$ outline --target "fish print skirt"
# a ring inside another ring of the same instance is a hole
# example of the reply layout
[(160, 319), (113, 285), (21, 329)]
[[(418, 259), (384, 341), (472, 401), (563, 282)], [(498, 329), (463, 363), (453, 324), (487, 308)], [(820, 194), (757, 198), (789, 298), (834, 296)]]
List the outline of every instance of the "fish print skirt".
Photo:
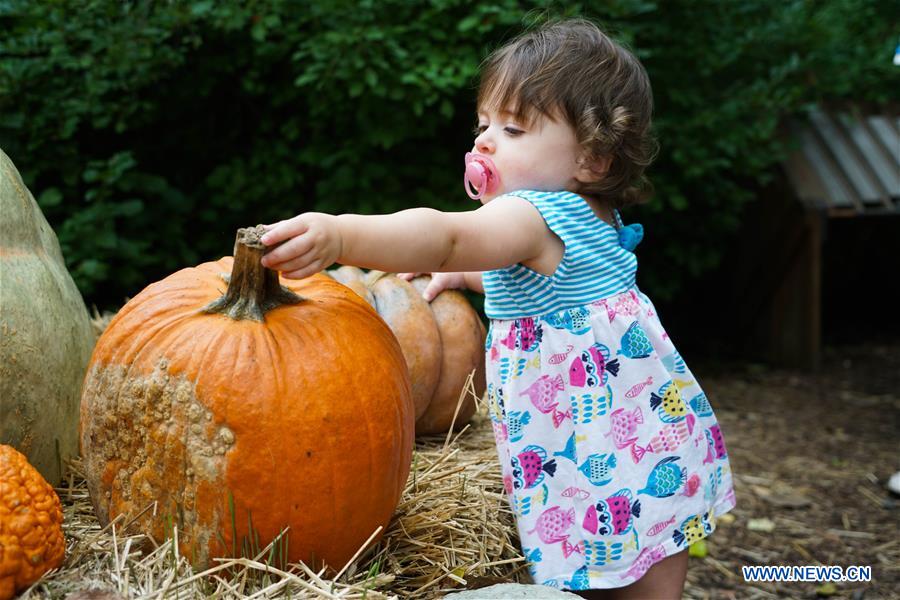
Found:
[(722, 433), (706, 396), (666, 334), (649, 299), (636, 289), (585, 306), (532, 318), (492, 321), (486, 344), (489, 408), (506, 491), (515, 515), (522, 548), (536, 583), (569, 590), (621, 587), (635, 582), (655, 563), (712, 534), (718, 517), (735, 506), (730, 467)]

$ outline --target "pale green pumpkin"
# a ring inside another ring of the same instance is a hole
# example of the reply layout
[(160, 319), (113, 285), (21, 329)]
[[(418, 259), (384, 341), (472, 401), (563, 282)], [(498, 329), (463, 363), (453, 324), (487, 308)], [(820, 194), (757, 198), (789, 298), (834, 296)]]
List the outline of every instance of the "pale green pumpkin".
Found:
[(80, 390), (94, 341), (90, 320), (82, 298), (65, 266), (57, 238), (9, 157), (0, 149), (0, 443), (13, 446), (25, 455), (30, 463), (52, 484), (59, 484), (65, 460), (78, 454)]

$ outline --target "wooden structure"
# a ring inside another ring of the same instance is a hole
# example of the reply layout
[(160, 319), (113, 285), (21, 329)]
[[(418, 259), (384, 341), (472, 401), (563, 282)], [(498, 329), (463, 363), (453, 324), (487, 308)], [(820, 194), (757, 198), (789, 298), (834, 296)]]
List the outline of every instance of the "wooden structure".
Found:
[[(822, 250), (829, 222), (834, 219), (900, 216), (900, 118), (899, 114), (871, 113), (853, 107), (834, 110), (814, 109), (806, 120), (793, 120), (786, 125), (785, 134), (791, 136), (793, 149), (782, 165), (782, 174), (747, 216), (745, 223), (745, 251), (735, 280), (739, 287), (735, 291), (746, 341), (773, 363), (815, 370), (820, 365), (822, 337)], [(886, 257), (896, 269), (897, 257)]]

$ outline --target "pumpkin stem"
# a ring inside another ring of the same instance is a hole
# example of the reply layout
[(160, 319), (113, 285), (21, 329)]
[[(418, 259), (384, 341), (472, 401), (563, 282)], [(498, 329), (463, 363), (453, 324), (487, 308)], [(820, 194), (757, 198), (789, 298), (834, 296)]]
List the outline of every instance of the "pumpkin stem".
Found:
[(235, 242), (233, 268), (230, 277), (226, 277), (228, 287), (224, 295), (201, 310), (206, 313), (222, 314), (236, 320), (249, 319), (261, 322), (265, 321), (265, 313), (283, 304), (297, 304), (305, 299), (280, 284), (278, 272), (265, 268), (260, 261), (267, 247), (259, 241), (266, 229), (260, 225), (255, 227), (238, 229)]

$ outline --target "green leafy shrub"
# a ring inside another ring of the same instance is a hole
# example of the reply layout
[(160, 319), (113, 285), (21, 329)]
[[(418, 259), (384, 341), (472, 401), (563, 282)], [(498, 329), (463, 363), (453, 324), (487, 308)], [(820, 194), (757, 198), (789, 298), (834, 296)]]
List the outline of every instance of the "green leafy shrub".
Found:
[(749, 0), (739, 3), (632, 0), (611, 0), (589, 8), (512, 0), (473, 4), (459, 0), (260, 1), (239, 3), (191, 2), (32, 2), (0, 2), (0, 144), (15, 161), (58, 234), (69, 266), (86, 299), (102, 306), (117, 305), (149, 283), (181, 267), (229, 253), (236, 227), (285, 218), (303, 210), (385, 212), (419, 204), (457, 211), (473, 206), (461, 191), (462, 154), (470, 147), (478, 64), (489, 51), (527, 25), (552, 16), (587, 14), (638, 51), (654, 82), (661, 155), (650, 173), (658, 191), (653, 201), (625, 218), (644, 220), (651, 232), (641, 251), (643, 286), (664, 297), (674, 295), (693, 277), (716, 264), (745, 204), (770, 174), (782, 148), (775, 134), (779, 119), (824, 98), (852, 98), (883, 102), (899, 85), (892, 65), (895, 11), (890, 2), (851, 0), (831, 3)]

